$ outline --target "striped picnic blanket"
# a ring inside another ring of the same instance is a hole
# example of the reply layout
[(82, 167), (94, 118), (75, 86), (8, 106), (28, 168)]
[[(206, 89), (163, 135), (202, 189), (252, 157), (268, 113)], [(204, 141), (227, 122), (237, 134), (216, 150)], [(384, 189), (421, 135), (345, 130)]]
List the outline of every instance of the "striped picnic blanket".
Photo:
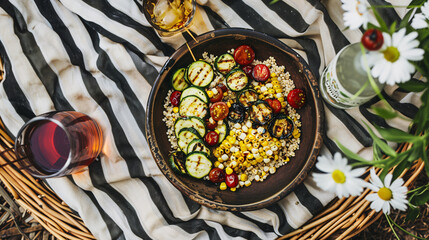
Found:
[[(85, 113), (96, 119), (102, 128), (105, 142), (100, 160), (95, 162), (83, 173), (47, 181), (57, 194), (81, 216), (87, 226), (97, 239), (181, 239), (200, 238), (223, 239), (272, 239), (298, 228), (320, 211), (333, 199), (334, 195), (321, 191), (310, 177), (286, 198), (264, 209), (247, 212), (232, 212), (216, 211), (197, 204), (181, 194), (160, 172), (153, 159), (146, 141), (144, 126), (148, 96), (157, 74), (168, 57), (190, 37), (186, 34), (160, 38), (150, 26), (141, 11), (141, 0), (0, 0), (0, 54), (5, 63), (5, 79), (0, 86), (0, 116), (11, 135), (15, 137), (22, 124), (36, 115), (55, 110), (73, 110)], [(247, 28), (266, 33), (279, 39), (294, 49), (306, 59), (317, 78), (325, 67), (340, 49), (350, 43), (360, 41), (361, 31), (344, 30), (340, 1), (285, 0), (270, 4), (271, 0), (199, 0), (194, 22), (190, 30), (195, 34), (201, 34), (215, 29), (233, 27)], [(349, 148), (370, 159), (372, 141), (362, 122), (374, 122), (382, 126), (390, 125), (403, 129), (407, 128), (408, 122), (398, 120), (386, 122), (369, 111), (369, 106), (376, 104), (376, 99), (358, 108), (344, 111), (326, 105), (326, 136), (321, 154), (328, 155), (338, 151), (334, 139), (346, 143)], [(385, 88), (386, 99), (405, 116), (413, 117), (417, 110), (418, 96), (409, 94), (394, 87)], [(390, 23), (404, 15), (404, 9), (390, 9), (381, 11), (382, 16)], [(373, 0), (371, 4), (387, 4), (382, 0)]]

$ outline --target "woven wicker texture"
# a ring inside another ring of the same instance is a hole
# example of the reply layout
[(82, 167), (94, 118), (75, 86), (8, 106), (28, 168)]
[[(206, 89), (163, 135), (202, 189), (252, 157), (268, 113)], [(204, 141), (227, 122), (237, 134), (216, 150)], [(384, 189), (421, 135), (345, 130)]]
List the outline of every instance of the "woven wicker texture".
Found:
[[(74, 213), (44, 182), (34, 178), (25, 172), (20, 170), (18, 166), (12, 162), (17, 158), (12, 150), (13, 145), (13, 141), (7, 134), (1, 120), (0, 122), (0, 171), (0, 179), (11, 196), (9, 203), (13, 199), (16, 204), (30, 213), (35, 220), (55, 237), (59, 239), (95, 239), (85, 226), (81, 218)], [(314, 218), (301, 228), (278, 239), (326, 239), (330, 238), (341, 239), (348, 239), (354, 236), (366, 228), (381, 217), (382, 212), (377, 213), (369, 207), (370, 203), (364, 199), (371, 191), (366, 189), (361, 196), (333, 200), (325, 209), (325, 210)], [(425, 165), (420, 161), (410, 169), (408, 174), (403, 173), (406, 187), (411, 185), (423, 169)], [(411, 146), (407, 144), (402, 144), (397, 151), (405, 151)], [(0, 82), (3, 78), (3, 69), (0, 67)], [(8, 213), (7, 217), (13, 217), (13, 213)], [(13, 203), (10, 203), (11, 208), (16, 208)], [(364, 180), (369, 181), (369, 176)], [(3, 65), (0, 58), (0, 66)], [(19, 227), (18, 231), (22, 231)]]

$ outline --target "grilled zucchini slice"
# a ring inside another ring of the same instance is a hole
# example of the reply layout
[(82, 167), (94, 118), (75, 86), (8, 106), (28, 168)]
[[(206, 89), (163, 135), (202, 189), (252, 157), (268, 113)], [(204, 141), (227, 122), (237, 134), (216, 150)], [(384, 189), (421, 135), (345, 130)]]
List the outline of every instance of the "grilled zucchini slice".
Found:
[(186, 68), (180, 68), (174, 73), (171, 79), (172, 86), (174, 90), (181, 91), (182, 91), (188, 87), (190, 85), (186, 82), (185, 78)]
[(199, 98), (205, 102), (207, 105), (209, 102), (209, 98), (204, 89), (197, 87), (192, 86), (187, 88), (182, 92), (180, 99), (180, 101), (184, 99), (185, 97), (190, 96), (195, 96)]
[(236, 68), (229, 72), (227, 76), (226, 77), (226, 84), (228, 88), (232, 91), (237, 92), (242, 90), (247, 87), (247, 86), (249, 82), (248, 78), (244, 71), (238, 68)]
[(200, 60), (192, 63), (188, 66), (185, 76), (188, 82), (195, 86), (201, 87), (203, 88), (209, 85), (212, 81), (214, 77), (214, 72), (212, 66), (208, 63), (204, 61)]
[(191, 116), (195, 116), (204, 119), (206, 116), (208, 112), (208, 105), (202, 100), (198, 97), (192, 95), (190, 96), (184, 97), (180, 103), (179, 110), (180, 117), (181, 116), (186, 116), (190, 117)]
[(221, 55), (215, 59), (215, 64), (214, 64), (217, 71), (224, 75), (228, 74), (231, 70), (235, 67), (236, 63), (233, 56), (230, 54), (226, 53)]
[(207, 153), (201, 152), (193, 152), (186, 157), (185, 166), (186, 164), (186, 169), (189, 175), (193, 177), (198, 179), (202, 178), (207, 175), (208, 175), (212, 167), (212, 163), (206, 154)]

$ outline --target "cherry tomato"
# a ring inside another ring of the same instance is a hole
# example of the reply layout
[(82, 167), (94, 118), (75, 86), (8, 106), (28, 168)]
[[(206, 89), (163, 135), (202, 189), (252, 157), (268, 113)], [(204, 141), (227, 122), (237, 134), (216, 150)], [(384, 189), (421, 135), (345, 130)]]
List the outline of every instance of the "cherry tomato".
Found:
[(209, 176), (209, 180), (214, 183), (219, 183), (224, 181), (226, 177), (226, 175), (225, 171), (219, 168), (214, 168), (210, 171)]
[(173, 106), (178, 106), (180, 102), (180, 100), (181, 92), (179, 91), (175, 91), (171, 94), (170, 99), (170, 101)]
[(361, 41), (365, 48), (371, 51), (373, 51), (377, 50), (381, 48), (384, 42), (384, 39), (381, 31), (377, 29), (368, 29), (363, 35), (361, 39)]
[(206, 128), (210, 130), (215, 130), (215, 129), (217, 126), (218, 125), (216, 121), (215, 122), (214, 120), (212, 124), (207, 118), (206, 123)]
[(222, 120), (228, 116), (229, 110), (229, 109), (226, 103), (224, 102), (215, 102), (210, 108), (210, 114), (212, 118), (216, 121)]
[(253, 79), (260, 82), (264, 82), (268, 79), (270, 75), (270, 71), (268, 67), (266, 65), (262, 64), (258, 64), (253, 68), (252, 75)]
[(234, 52), (234, 59), (238, 64), (243, 65), (248, 65), (253, 62), (253, 61), (255, 57), (255, 53), (253, 49), (250, 46), (246, 45), (242, 45), (238, 47), (237, 47)]
[(231, 188), (233, 188), (237, 186), (239, 182), (237, 174), (233, 172), (233, 173), (226, 175), (225, 181), (227, 186)]
[(215, 88), (217, 92), (217, 93), (213, 95), (210, 99), (210, 103), (211, 101), (212, 103), (221, 101), (223, 97), (223, 90), (220, 88), (222, 87), (216, 86), (216, 88)]
[(225, 85), (226, 84), (220, 83), (216, 86), (221, 88), (223, 92), (227, 92), (228, 90), (227, 86)]
[(305, 103), (306, 99), (305, 92), (301, 89), (294, 89), (290, 91), (287, 97), (287, 102), (288, 100), (289, 105), (296, 109), (298, 109), (302, 107)]
[(254, 66), (252, 65), (245, 65), (247, 66), (243, 66), (242, 69), (246, 74), (248, 78), (252, 78), (252, 73)]
[(217, 132), (213, 131), (209, 131), (205, 136), (205, 142), (210, 146), (214, 146), (218, 143), (219, 139), (219, 134)]
[(268, 102), (268, 103), (272, 109), (275, 114), (280, 112), (281, 110), (281, 102), (277, 99), (267, 99), (264, 101)]

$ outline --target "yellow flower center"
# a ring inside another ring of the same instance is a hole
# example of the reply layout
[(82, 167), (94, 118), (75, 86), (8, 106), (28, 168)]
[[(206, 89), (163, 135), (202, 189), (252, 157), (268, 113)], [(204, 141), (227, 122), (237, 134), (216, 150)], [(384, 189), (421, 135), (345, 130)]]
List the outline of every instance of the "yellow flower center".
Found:
[(384, 57), (387, 61), (394, 62), (398, 60), (400, 55), (399, 51), (396, 47), (392, 46), (388, 46), (386, 50), (383, 51)]
[(389, 188), (383, 187), (384, 188), (380, 188), (380, 190), (378, 192), (378, 196), (383, 200), (388, 201), (392, 199), (392, 192)]
[(335, 182), (338, 183), (342, 184), (345, 183), (346, 179), (346, 178), (345, 174), (341, 171), (337, 169), (332, 172), (332, 177)]

